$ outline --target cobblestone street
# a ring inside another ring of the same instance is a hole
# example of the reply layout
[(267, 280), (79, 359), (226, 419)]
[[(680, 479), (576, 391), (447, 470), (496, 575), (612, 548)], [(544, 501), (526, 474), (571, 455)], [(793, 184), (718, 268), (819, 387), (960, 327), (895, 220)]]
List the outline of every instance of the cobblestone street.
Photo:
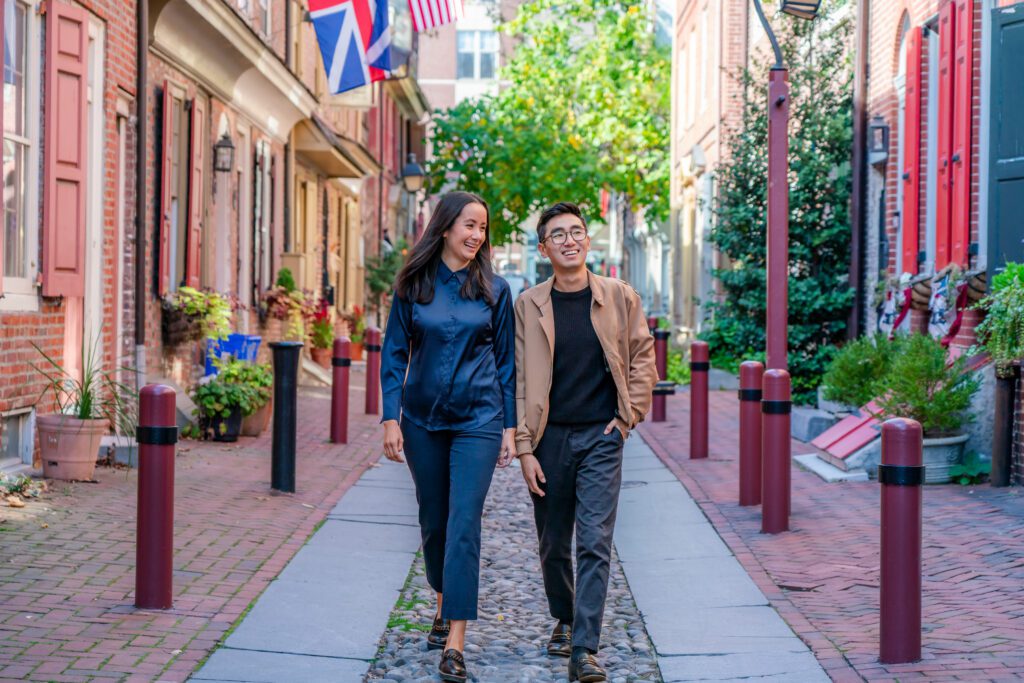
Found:
[[(549, 616), (540, 573), (532, 505), (518, 467), (496, 471), (485, 510), (483, 534), (480, 619), (469, 624), (466, 652), (468, 666), (476, 681), (514, 681), (524, 683), (565, 680), (567, 659), (548, 657), (545, 648), (554, 620)], [(417, 556), (409, 581), (389, 621), (389, 627), (382, 640), (382, 653), (367, 675), (367, 681), (435, 681), (440, 651), (427, 651), (425, 637), (434, 613), (435, 597), (425, 580), (422, 556)], [(599, 656), (614, 683), (661, 680), (653, 650), (620, 564), (614, 559)]]

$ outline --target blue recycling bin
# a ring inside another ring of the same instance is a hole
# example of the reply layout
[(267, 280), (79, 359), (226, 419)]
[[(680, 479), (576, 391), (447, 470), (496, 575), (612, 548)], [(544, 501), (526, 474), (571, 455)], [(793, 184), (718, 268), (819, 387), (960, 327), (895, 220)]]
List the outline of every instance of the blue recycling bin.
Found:
[(207, 339), (207, 351), (205, 361), (205, 375), (215, 375), (218, 371), (213, 362), (217, 358), (224, 359), (228, 356), (232, 356), (236, 359), (251, 362), (256, 362), (261, 337), (257, 335), (248, 335), (233, 333), (225, 340)]

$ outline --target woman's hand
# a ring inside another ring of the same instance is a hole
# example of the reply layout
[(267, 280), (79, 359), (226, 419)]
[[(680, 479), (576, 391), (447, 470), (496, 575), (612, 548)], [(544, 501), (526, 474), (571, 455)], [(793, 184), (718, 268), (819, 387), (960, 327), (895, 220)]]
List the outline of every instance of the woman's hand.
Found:
[(501, 448), (497, 465), (500, 469), (508, 466), (516, 456), (517, 452), (515, 444), (515, 438), (516, 428), (506, 428), (503, 433)]
[(400, 427), (398, 421), (394, 420), (388, 420), (383, 422), (384, 430), (384, 437), (383, 444), (385, 457), (393, 462), (404, 463), (404, 460), (401, 454), (403, 450), (404, 442)]

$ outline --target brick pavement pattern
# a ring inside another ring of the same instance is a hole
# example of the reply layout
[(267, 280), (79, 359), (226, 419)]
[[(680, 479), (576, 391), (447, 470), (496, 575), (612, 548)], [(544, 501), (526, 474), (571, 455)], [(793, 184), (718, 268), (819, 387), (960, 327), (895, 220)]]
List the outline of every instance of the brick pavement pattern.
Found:
[(66, 681), (109, 680), (183, 682), (224, 637), (227, 631), (279, 573), (350, 486), (380, 457), (378, 417), (362, 415), (363, 371), (353, 372), (349, 445), (328, 444), (329, 395), (325, 389), (299, 388), (296, 494), (274, 494), (270, 489), (270, 428), (259, 438), (242, 438), (235, 444), (180, 441), (175, 469), (174, 604), (167, 612), (134, 609), (135, 532), (137, 472), (98, 467), (95, 483), (53, 483), (53, 493), (21, 510), (0, 509), (0, 681), (25, 680)]
[[(748, 572), (790, 626), (809, 646), (835, 681), (905, 681), (924, 680), (1015, 681), (1024, 678), (1024, 505), (1019, 488), (999, 489), (945, 485), (925, 487), (923, 499), (923, 661), (913, 664), (883, 665), (878, 662), (879, 490), (877, 482), (826, 483), (793, 465), (791, 532), (773, 536), (760, 534), (760, 507), (738, 507), (738, 402), (735, 392), (710, 392), (710, 457), (706, 460), (689, 461), (689, 393), (668, 397), (667, 422), (642, 424), (642, 437), (683, 483)], [(794, 440), (793, 455), (815, 452), (813, 447)]]

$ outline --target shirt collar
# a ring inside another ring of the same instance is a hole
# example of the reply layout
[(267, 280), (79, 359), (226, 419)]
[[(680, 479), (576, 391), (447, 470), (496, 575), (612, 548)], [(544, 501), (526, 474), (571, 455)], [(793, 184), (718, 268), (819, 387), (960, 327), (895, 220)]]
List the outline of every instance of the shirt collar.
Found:
[(468, 276), (468, 266), (465, 268), (458, 271), (454, 272), (441, 260), (438, 267), (437, 276), (441, 282), (446, 284), (455, 278), (460, 286), (463, 284)]

